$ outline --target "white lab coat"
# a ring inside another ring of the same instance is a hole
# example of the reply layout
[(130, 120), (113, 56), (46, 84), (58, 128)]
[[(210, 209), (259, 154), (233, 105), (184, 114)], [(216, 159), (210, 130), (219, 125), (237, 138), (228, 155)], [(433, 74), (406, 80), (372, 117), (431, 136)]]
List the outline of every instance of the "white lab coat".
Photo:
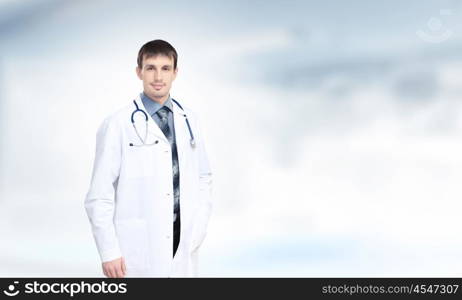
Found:
[[(192, 112), (183, 105), (184, 111), (172, 102), (180, 173), (180, 210), (181, 220), (180, 243), (174, 259), (173, 256), (173, 193), (171, 147), (168, 141), (158, 126), (148, 114), (148, 143), (157, 140), (156, 145), (140, 147), (129, 146), (130, 143), (141, 144), (130, 120), (135, 107), (131, 100), (128, 105), (105, 119), (98, 130), (96, 140), (96, 151), (90, 187), (85, 199), (85, 206), (91, 225), (94, 238), (102, 263), (123, 256), (127, 267), (127, 277), (193, 277), (198, 275), (198, 250), (205, 237), (212, 207), (211, 194), (212, 175), (198, 121)], [(137, 113), (135, 121), (140, 135), (144, 138), (145, 120), (141, 113)], [(190, 146), (190, 136), (183, 114), (187, 114), (196, 142), (196, 148)], [(135, 101), (141, 109), (146, 110), (139, 96)]]

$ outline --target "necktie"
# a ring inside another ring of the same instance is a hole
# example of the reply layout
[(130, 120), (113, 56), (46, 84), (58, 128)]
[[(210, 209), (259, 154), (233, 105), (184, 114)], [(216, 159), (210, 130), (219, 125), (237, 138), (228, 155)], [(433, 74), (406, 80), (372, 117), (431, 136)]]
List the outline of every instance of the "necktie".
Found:
[(170, 128), (168, 120), (170, 112), (169, 107), (164, 106), (157, 111), (160, 120), (159, 122), (159, 126), (169, 142), (171, 146), (172, 154), (172, 164), (174, 200), (174, 216), (173, 233), (174, 231), (173, 246), (174, 250), (173, 255), (174, 256), (177, 250), (179, 244), (180, 236), (180, 214), (179, 173), (178, 155), (176, 143), (175, 138), (173, 134), (173, 128)]

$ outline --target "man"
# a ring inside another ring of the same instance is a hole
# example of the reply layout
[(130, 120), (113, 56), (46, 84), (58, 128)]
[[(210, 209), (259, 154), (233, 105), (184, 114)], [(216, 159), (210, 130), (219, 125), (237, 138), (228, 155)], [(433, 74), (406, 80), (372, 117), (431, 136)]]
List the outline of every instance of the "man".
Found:
[(155, 40), (144, 44), (138, 52), (136, 74), (143, 83), (143, 92), (128, 105), (107, 117), (98, 129), (96, 143), (96, 153), (90, 187), (85, 199), (85, 206), (102, 263), (104, 275), (111, 278), (130, 277), (182, 277), (197, 276), (198, 250), (205, 237), (212, 206), (211, 197), (212, 176), (199, 123), (193, 113), (170, 96), (170, 89), (177, 75), (177, 52), (167, 41)]

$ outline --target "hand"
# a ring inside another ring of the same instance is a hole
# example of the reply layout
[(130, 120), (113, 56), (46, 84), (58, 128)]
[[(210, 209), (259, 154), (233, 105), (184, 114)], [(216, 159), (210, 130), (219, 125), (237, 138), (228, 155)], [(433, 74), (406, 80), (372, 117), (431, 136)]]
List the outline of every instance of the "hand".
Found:
[(126, 267), (125, 262), (123, 257), (110, 261), (104, 262), (103, 261), (102, 266), (104, 275), (108, 277), (109, 278), (123, 278), (126, 274)]

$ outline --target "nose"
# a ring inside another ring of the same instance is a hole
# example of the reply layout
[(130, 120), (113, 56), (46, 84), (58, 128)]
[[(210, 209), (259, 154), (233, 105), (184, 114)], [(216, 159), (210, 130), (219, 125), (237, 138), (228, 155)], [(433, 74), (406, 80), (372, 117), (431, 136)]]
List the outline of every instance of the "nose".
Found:
[(161, 72), (159, 71), (155, 71), (154, 74), (154, 81), (161, 81), (162, 77), (161, 79)]

